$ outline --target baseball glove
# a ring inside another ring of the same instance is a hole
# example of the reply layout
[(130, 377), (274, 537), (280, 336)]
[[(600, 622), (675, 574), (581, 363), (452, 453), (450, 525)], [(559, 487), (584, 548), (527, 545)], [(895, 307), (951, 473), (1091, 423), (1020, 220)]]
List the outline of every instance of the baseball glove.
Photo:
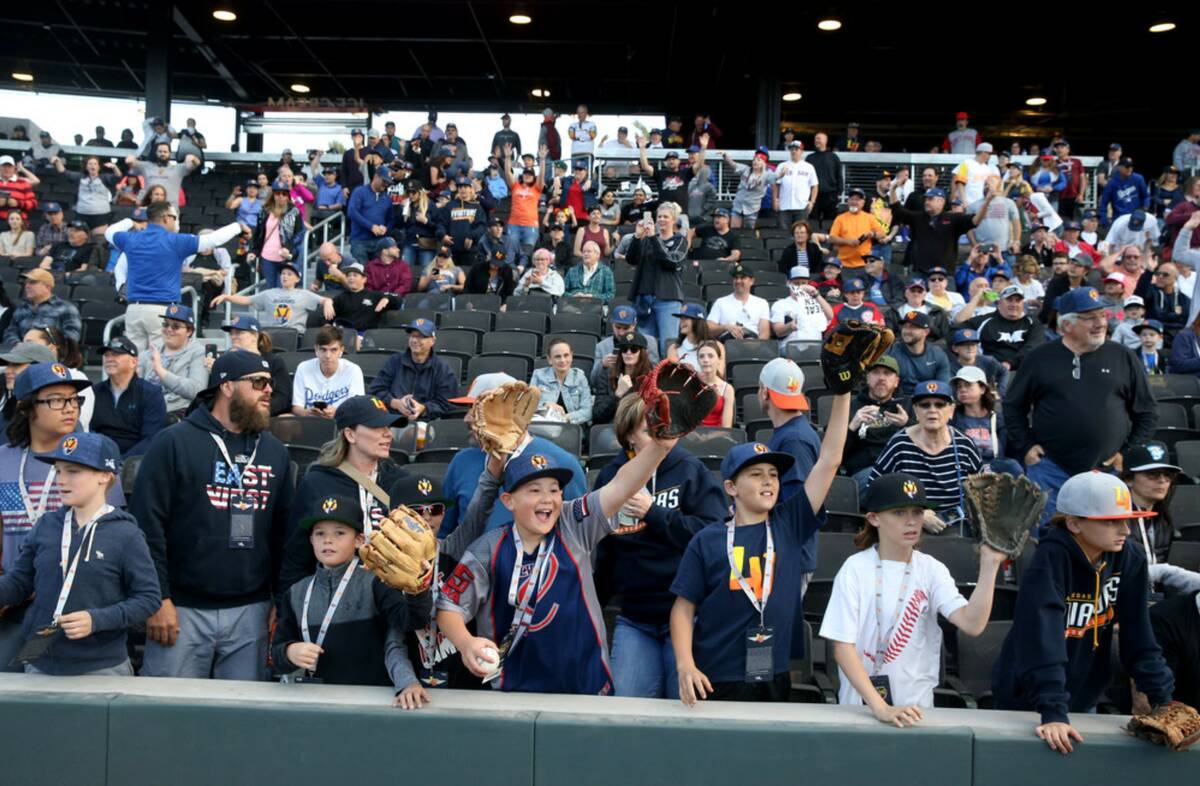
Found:
[(964, 494), (970, 519), (980, 540), (989, 546), (1014, 558), (1019, 556), (1042, 512), (1047, 495), (1038, 485), (1026, 477), (1015, 477), (1009, 474), (985, 472), (969, 476), (964, 480)]
[(362, 564), (389, 586), (411, 594), (423, 592), (429, 587), (437, 560), (438, 544), (436, 534), (420, 515), (406, 506), (401, 505), (394, 509), (358, 551)]
[(641, 379), (639, 393), (647, 408), (646, 420), (651, 434), (654, 438), (668, 439), (682, 437), (695, 429), (717, 404), (717, 393), (702, 381), (690, 368), (665, 359)]
[(473, 431), (482, 449), (491, 456), (503, 460), (517, 448), (540, 402), (541, 390), (523, 382), (515, 381), (501, 385), (481, 395), (473, 404)]
[(1200, 714), (1193, 708), (1181, 702), (1173, 701), (1154, 708), (1150, 714), (1133, 716), (1125, 728), (1130, 734), (1170, 748), (1176, 751), (1184, 751), (1200, 739)]
[(828, 336), (821, 349), (821, 365), (827, 389), (836, 394), (850, 392), (871, 366), (884, 354), (894, 341), (894, 333), (889, 329), (879, 325), (852, 320), (837, 325)]

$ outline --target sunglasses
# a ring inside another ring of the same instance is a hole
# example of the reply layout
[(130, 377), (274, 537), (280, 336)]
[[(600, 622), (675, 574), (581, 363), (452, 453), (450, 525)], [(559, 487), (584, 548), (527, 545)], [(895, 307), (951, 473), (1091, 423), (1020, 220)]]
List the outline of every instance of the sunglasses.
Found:
[(929, 283), (933, 283), (944, 282), (948, 280), (944, 277), (932, 277), (927, 279)]
[(1163, 469), (1156, 469), (1136, 473), (1143, 475), (1152, 480), (1161, 480), (1172, 481), (1177, 477), (1177, 472), (1173, 470)]
[(950, 405), (947, 401), (940, 399), (925, 399), (914, 403), (914, 406), (919, 409), (926, 409), (935, 408), (940, 410), (944, 409)]
[(268, 377), (256, 377), (252, 378), (244, 378), (237, 381), (243, 381), (248, 382), (255, 391), (262, 391), (272, 386), (272, 380)]
[(444, 514), (446, 508), (444, 503), (432, 503), (423, 505), (413, 505), (409, 506), (420, 515), (423, 517), (439, 516)]

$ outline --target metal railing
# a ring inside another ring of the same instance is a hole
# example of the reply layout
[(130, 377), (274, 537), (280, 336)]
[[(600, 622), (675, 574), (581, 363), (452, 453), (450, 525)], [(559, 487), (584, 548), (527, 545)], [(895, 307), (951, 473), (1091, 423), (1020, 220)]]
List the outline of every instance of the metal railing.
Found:
[[(104, 326), (102, 336), (102, 346), (107, 346), (113, 335), (113, 332), (117, 326), (124, 324), (127, 315), (122, 314), (107, 321)], [(181, 289), (180, 297), (181, 301), (184, 297), (190, 297), (192, 304), (193, 313), (197, 318), (200, 313), (201, 297), (194, 287), (188, 286)]]

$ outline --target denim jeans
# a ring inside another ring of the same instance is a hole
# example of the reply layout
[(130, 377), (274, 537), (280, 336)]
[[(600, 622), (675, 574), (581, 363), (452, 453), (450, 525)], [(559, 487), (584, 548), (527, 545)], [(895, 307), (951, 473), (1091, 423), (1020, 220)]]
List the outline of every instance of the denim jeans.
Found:
[(382, 238), (375, 238), (367, 240), (351, 240), (350, 245), (350, 252), (354, 259), (365, 267), (367, 263), (374, 255), (378, 250)]
[(1014, 459), (1008, 458), (993, 458), (990, 462), (986, 462), (989, 466), (990, 471), (1000, 473), (1008, 473), (1017, 478), (1026, 472), (1020, 463)]
[(537, 243), (539, 236), (539, 228), (536, 226), (525, 226), (509, 224), (507, 226), (508, 233), (515, 238), (520, 248), (522, 265), (528, 264), (528, 258), (533, 248)]
[(280, 279), (280, 274), (282, 262), (273, 261), (261, 258), (262, 274), (266, 289), (277, 288), (281, 286)]
[(864, 498), (869, 484), (872, 467), (867, 467), (851, 475), (858, 486), (860, 500)]
[(403, 260), (408, 263), (413, 272), (417, 280), (426, 267), (434, 260), (436, 252), (434, 249), (423, 249), (415, 244), (404, 246), (402, 253)]
[(677, 670), (668, 625), (650, 625), (633, 622), (618, 614), (613, 635), (611, 659), (614, 681), (615, 696), (679, 699)]
[(1040, 461), (1026, 468), (1026, 475), (1048, 493), (1043, 514), (1038, 527), (1038, 536), (1043, 535), (1050, 518), (1056, 508), (1056, 502), (1058, 491), (1070, 475), (1046, 455)]
[(872, 253), (884, 261), (885, 264), (890, 264), (892, 260), (893, 249), (891, 244), (877, 243), (873, 243), (872, 248)]
[(668, 300), (660, 300), (650, 295), (638, 295), (635, 300), (634, 306), (638, 315), (638, 326), (640, 331), (649, 336), (658, 338), (660, 357), (666, 358), (667, 344), (678, 336), (679, 319), (676, 315), (683, 306), (682, 301)]

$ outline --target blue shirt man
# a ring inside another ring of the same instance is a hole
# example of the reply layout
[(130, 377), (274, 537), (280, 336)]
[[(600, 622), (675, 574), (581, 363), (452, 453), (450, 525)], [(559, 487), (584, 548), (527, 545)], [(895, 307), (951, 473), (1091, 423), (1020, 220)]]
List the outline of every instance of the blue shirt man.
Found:
[(387, 191), (392, 182), (390, 171), (380, 165), (369, 183), (358, 187), (351, 194), (345, 209), (350, 222), (351, 255), (360, 260), (371, 259), (377, 250), (379, 240), (388, 234), (394, 224), (391, 198)]

